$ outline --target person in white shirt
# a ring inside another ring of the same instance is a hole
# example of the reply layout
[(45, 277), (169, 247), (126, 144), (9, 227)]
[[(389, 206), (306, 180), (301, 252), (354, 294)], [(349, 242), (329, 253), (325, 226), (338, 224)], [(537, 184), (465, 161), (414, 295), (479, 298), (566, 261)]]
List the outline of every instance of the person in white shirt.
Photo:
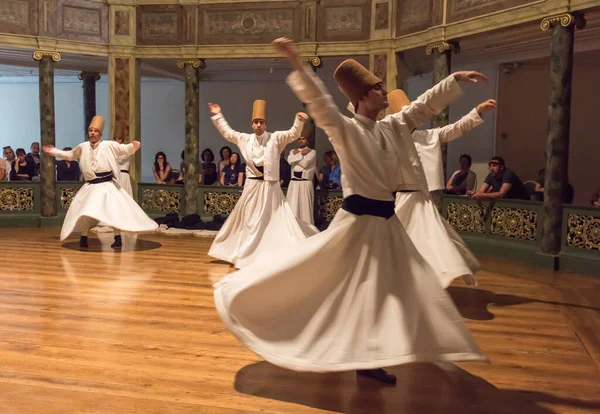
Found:
[(251, 120), (254, 133), (250, 134), (234, 131), (225, 120), (219, 105), (209, 103), (209, 108), (213, 115), (211, 119), (219, 132), (225, 139), (237, 145), (246, 163), (246, 180), (242, 194), (235, 207), (215, 238), (208, 254), (212, 257), (232, 263), (238, 269), (248, 266), (262, 256), (270, 257), (274, 249), (281, 246), (291, 246), (318, 232), (316, 228), (296, 219), (285, 199), (280, 183), (280, 154), (286, 146), (300, 136), (304, 123), (309, 117), (303, 112), (297, 113), (292, 128), (287, 131), (267, 132), (266, 101), (257, 99), (253, 105), (253, 112)]
[[(488, 99), (478, 105), (466, 115), (454, 123), (442, 127), (430, 129), (413, 131), (412, 135), (424, 169), (427, 180), (429, 191), (434, 191), (446, 189), (445, 183), (442, 157), (441, 144), (447, 144), (459, 138), (468, 133), (473, 129), (483, 123), (482, 113), (495, 110), (497, 105), (495, 99)], [(392, 91), (391, 95), (397, 91)]]
[(462, 93), (458, 81), (475, 81), (486, 77), (476, 72), (457, 72), (434, 87), (403, 111), (377, 121), (377, 116), (387, 105), (387, 94), (382, 81), (353, 59), (343, 61), (334, 73), (334, 79), (356, 108), (356, 115), (353, 119), (343, 116), (320, 80), (303, 62), (295, 45), (288, 39), (276, 39), (274, 44), (293, 66), (287, 82), (300, 100), (305, 103), (317, 126), (326, 132), (343, 166), (342, 181), (344, 201), (327, 230), (291, 247), (274, 250), (270, 258), (226, 276), (215, 285), (214, 297), (218, 313), (232, 333), (247, 347), (271, 363), (291, 370), (319, 372), (358, 370), (358, 374), (371, 377), (388, 384), (395, 384), (396, 378), (382, 368), (412, 362), (429, 362), (485, 359), (448, 294), (440, 285), (433, 271), (414, 246), (394, 212), (394, 192), (403, 189), (426, 189), (410, 167), (412, 160), (418, 158), (410, 132), (459, 97)]
[(307, 129), (310, 128), (310, 123), (305, 123), (304, 131), (298, 140), (299, 148), (291, 150), (287, 160), (291, 167), (291, 181), (289, 185), (286, 198), (289, 205), (296, 218), (314, 226), (314, 188), (313, 179), (316, 166), (316, 151), (308, 147)]
[(129, 144), (120, 144), (114, 141), (102, 141), (101, 138), (105, 120), (100, 116), (95, 116), (92, 120), (88, 129), (89, 140), (79, 145), (70, 151), (61, 151), (50, 145), (43, 146), (43, 151), (55, 157), (70, 161), (79, 160), (80, 168), (85, 182), (74, 198), (66, 214), (61, 232), (61, 241), (67, 238), (73, 232), (81, 233), (80, 242), (80, 247), (87, 248), (89, 230), (100, 222), (104, 225), (115, 229), (115, 238), (111, 248), (122, 248), (122, 243), (120, 231), (137, 232), (154, 230), (158, 227), (157, 223), (150, 219), (133, 199), (118, 183), (115, 177), (119, 176), (119, 158), (131, 155), (140, 148), (140, 144), (137, 140)]
[[(396, 196), (396, 213), (414, 244), (435, 272), (441, 284), (445, 288), (449, 286), (455, 278), (462, 277), (467, 285), (478, 285), (473, 275), (479, 270), (480, 264), (461, 238), (440, 214), (429, 192), (444, 189), (444, 182), (440, 142), (449, 142), (461, 136), (483, 121), (479, 114), (496, 108), (496, 102), (490, 99), (484, 102), (456, 123), (440, 128), (411, 132), (419, 158), (413, 164), (428, 191), (398, 192)], [(398, 113), (411, 104), (403, 90), (396, 90), (389, 93), (390, 113)]]

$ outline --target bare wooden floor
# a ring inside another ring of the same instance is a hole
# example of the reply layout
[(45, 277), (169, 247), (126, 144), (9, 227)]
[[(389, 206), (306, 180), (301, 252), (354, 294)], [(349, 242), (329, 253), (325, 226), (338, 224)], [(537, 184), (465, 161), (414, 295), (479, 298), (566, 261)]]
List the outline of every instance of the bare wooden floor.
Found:
[(390, 369), (399, 377), (397, 387), (383, 387), (369, 379), (357, 378), (353, 372), (327, 375), (290, 372), (267, 364), (241, 346), (225, 328), (214, 309), (211, 284), (230, 271), (228, 264), (211, 262), (207, 254), (211, 239), (141, 235), (134, 253), (127, 238), (124, 253), (113, 253), (109, 247), (113, 235), (105, 234), (91, 241), (90, 252), (78, 252), (76, 239), (61, 244), (58, 229), (0, 229), (0, 413), (229, 413), (254, 412), (279, 413), (332, 412), (357, 413), (600, 413), (600, 280), (569, 274), (558, 274), (494, 260), (484, 260), (484, 269), (479, 275), (480, 287), (470, 290), (457, 281), (450, 291), (476, 339), (492, 363), (461, 363), (452, 371), (429, 364), (412, 364)]

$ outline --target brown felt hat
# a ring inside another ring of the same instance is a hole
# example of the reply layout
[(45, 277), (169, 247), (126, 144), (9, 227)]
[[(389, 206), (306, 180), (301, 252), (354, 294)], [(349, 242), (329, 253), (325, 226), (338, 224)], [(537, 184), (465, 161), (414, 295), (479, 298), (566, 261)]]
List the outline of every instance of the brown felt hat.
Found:
[(303, 137), (310, 139), (314, 136), (315, 129), (314, 124), (308, 120), (307, 119), (304, 123), (302, 132), (300, 136)]
[(374, 86), (383, 82), (379, 78), (369, 71), (354, 59), (347, 59), (340, 64), (336, 69), (334, 73), (334, 78), (342, 92), (349, 98), (350, 102), (354, 105), (358, 104), (359, 99), (366, 95)]
[(125, 138), (124, 133), (125, 135), (124, 127), (122, 123), (117, 123), (115, 126), (113, 134), (113, 138), (119, 138), (123, 139), (124, 142), (125, 140)]
[(102, 135), (105, 121), (104, 122), (104, 118), (101, 116), (98, 115), (93, 117), (90, 124), (88, 128), (95, 128), (99, 130), (101, 135)]
[(261, 119), (265, 121), (266, 122), (267, 121), (266, 106), (267, 104), (265, 100), (255, 100), (253, 104), (252, 120), (250, 121), (253, 121), (257, 119)]
[(389, 113), (392, 114), (400, 112), (404, 106), (410, 105), (411, 103), (404, 91), (400, 89), (397, 89), (387, 94), (389, 108)]

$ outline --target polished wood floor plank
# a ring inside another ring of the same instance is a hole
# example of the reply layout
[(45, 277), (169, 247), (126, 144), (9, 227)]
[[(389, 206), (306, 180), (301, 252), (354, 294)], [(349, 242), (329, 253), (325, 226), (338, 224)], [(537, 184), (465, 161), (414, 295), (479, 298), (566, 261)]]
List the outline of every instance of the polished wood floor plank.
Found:
[(0, 273), (0, 412), (5, 413), (292, 413), (336, 412), (341, 413), (600, 413), (600, 280), (573, 274), (559, 273), (484, 257), (484, 268), (478, 275), (479, 287), (470, 289), (458, 281), (448, 290), (489, 361), (453, 364), (411, 364), (389, 369), (399, 377), (397, 387), (383, 387), (369, 379), (357, 378), (353, 372), (321, 374), (291, 372), (268, 364), (239, 344), (223, 325), (214, 308), (212, 285), (233, 268), (206, 256), (212, 239), (182, 236), (174, 237), (156, 234), (126, 235), (124, 252), (116, 253), (110, 249), (111, 233), (92, 238), (89, 251), (79, 251), (77, 239), (60, 242), (57, 229), (0, 229), (0, 250), (4, 253)]

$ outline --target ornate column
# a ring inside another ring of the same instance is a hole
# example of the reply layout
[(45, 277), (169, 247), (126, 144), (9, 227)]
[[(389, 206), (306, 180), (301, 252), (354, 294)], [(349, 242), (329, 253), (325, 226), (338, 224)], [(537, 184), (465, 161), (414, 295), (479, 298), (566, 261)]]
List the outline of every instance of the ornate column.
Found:
[[(123, 131), (123, 137), (125, 144), (136, 140), (141, 142), (140, 107), (140, 81), (139, 60), (134, 55), (118, 54), (109, 54), (109, 97), (110, 119), (110, 130), (106, 128), (103, 135), (105, 139), (111, 139), (118, 124), (119, 131)], [(138, 200), (138, 184), (141, 180), (141, 159), (142, 148), (131, 157), (130, 174), (134, 199)]]
[[(61, 58), (60, 53), (36, 50), (33, 55), (33, 59), (39, 62), (39, 84), (40, 128), (41, 145), (50, 145), (55, 146), (55, 119), (54, 96), (54, 62), (58, 62)], [(41, 201), (41, 213), (43, 217), (52, 217), (57, 215), (55, 187), (55, 158), (47, 154), (42, 151), (40, 157), (40, 179)]]
[[(309, 131), (308, 135), (308, 144), (309, 148), (316, 149), (316, 126), (314, 120), (310, 116), (308, 122), (306, 129)], [(308, 63), (314, 72), (317, 74), (318, 68), (322, 67), (322, 61), (320, 57), (315, 56), (308, 59)], [(307, 113), (307, 105), (304, 103), (302, 103), (302, 111)]]
[[(427, 45), (426, 49), (426, 53), (428, 56), (433, 55), (433, 85), (437, 84), (450, 75), (451, 69), (451, 57), (453, 52), (458, 54), (459, 50), (459, 46), (456, 44), (443, 41)], [(442, 127), (448, 125), (449, 121), (449, 109), (448, 107), (439, 114), (433, 117), (431, 123), (432, 128)], [(444, 173), (446, 176), (447, 160), (447, 144), (443, 143), (441, 144), (443, 168)]]
[(542, 242), (541, 248), (543, 253), (556, 254), (560, 251), (561, 243), (563, 205), (566, 201), (568, 186), (568, 167), (571, 95), (573, 60), (574, 28), (584, 29), (585, 23), (583, 17), (570, 14), (564, 14), (545, 18), (541, 22), (542, 31), (552, 30), (550, 69), (550, 81), (548, 111), (549, 121), (549, 129), (547, 147), (547, 160), (545, 173), (544, 218)]
[(199, 172), (197, 167), (199, 166), (199, 68), (205, 69), (205, 65), (204, 61), (196, 59), (190, 59), (186, 60), (177, 60), (177, 67), (185, 69), (185, 109), (186, 113), (185, 126), (185, 131), (186, 135), (184, 160), (186, 167), (184, 181), (185, 215), (198, 213), (197, 200), (197, 196)]
[(89, 72), (81, 71), (78, 78), (83, 81), (83, 100), (84, 122), (84, 134), (87, 133), (87, 129), (92, 119), (96, 114), (96, 81), (100, 80), (100, 75), (96, 72)]

